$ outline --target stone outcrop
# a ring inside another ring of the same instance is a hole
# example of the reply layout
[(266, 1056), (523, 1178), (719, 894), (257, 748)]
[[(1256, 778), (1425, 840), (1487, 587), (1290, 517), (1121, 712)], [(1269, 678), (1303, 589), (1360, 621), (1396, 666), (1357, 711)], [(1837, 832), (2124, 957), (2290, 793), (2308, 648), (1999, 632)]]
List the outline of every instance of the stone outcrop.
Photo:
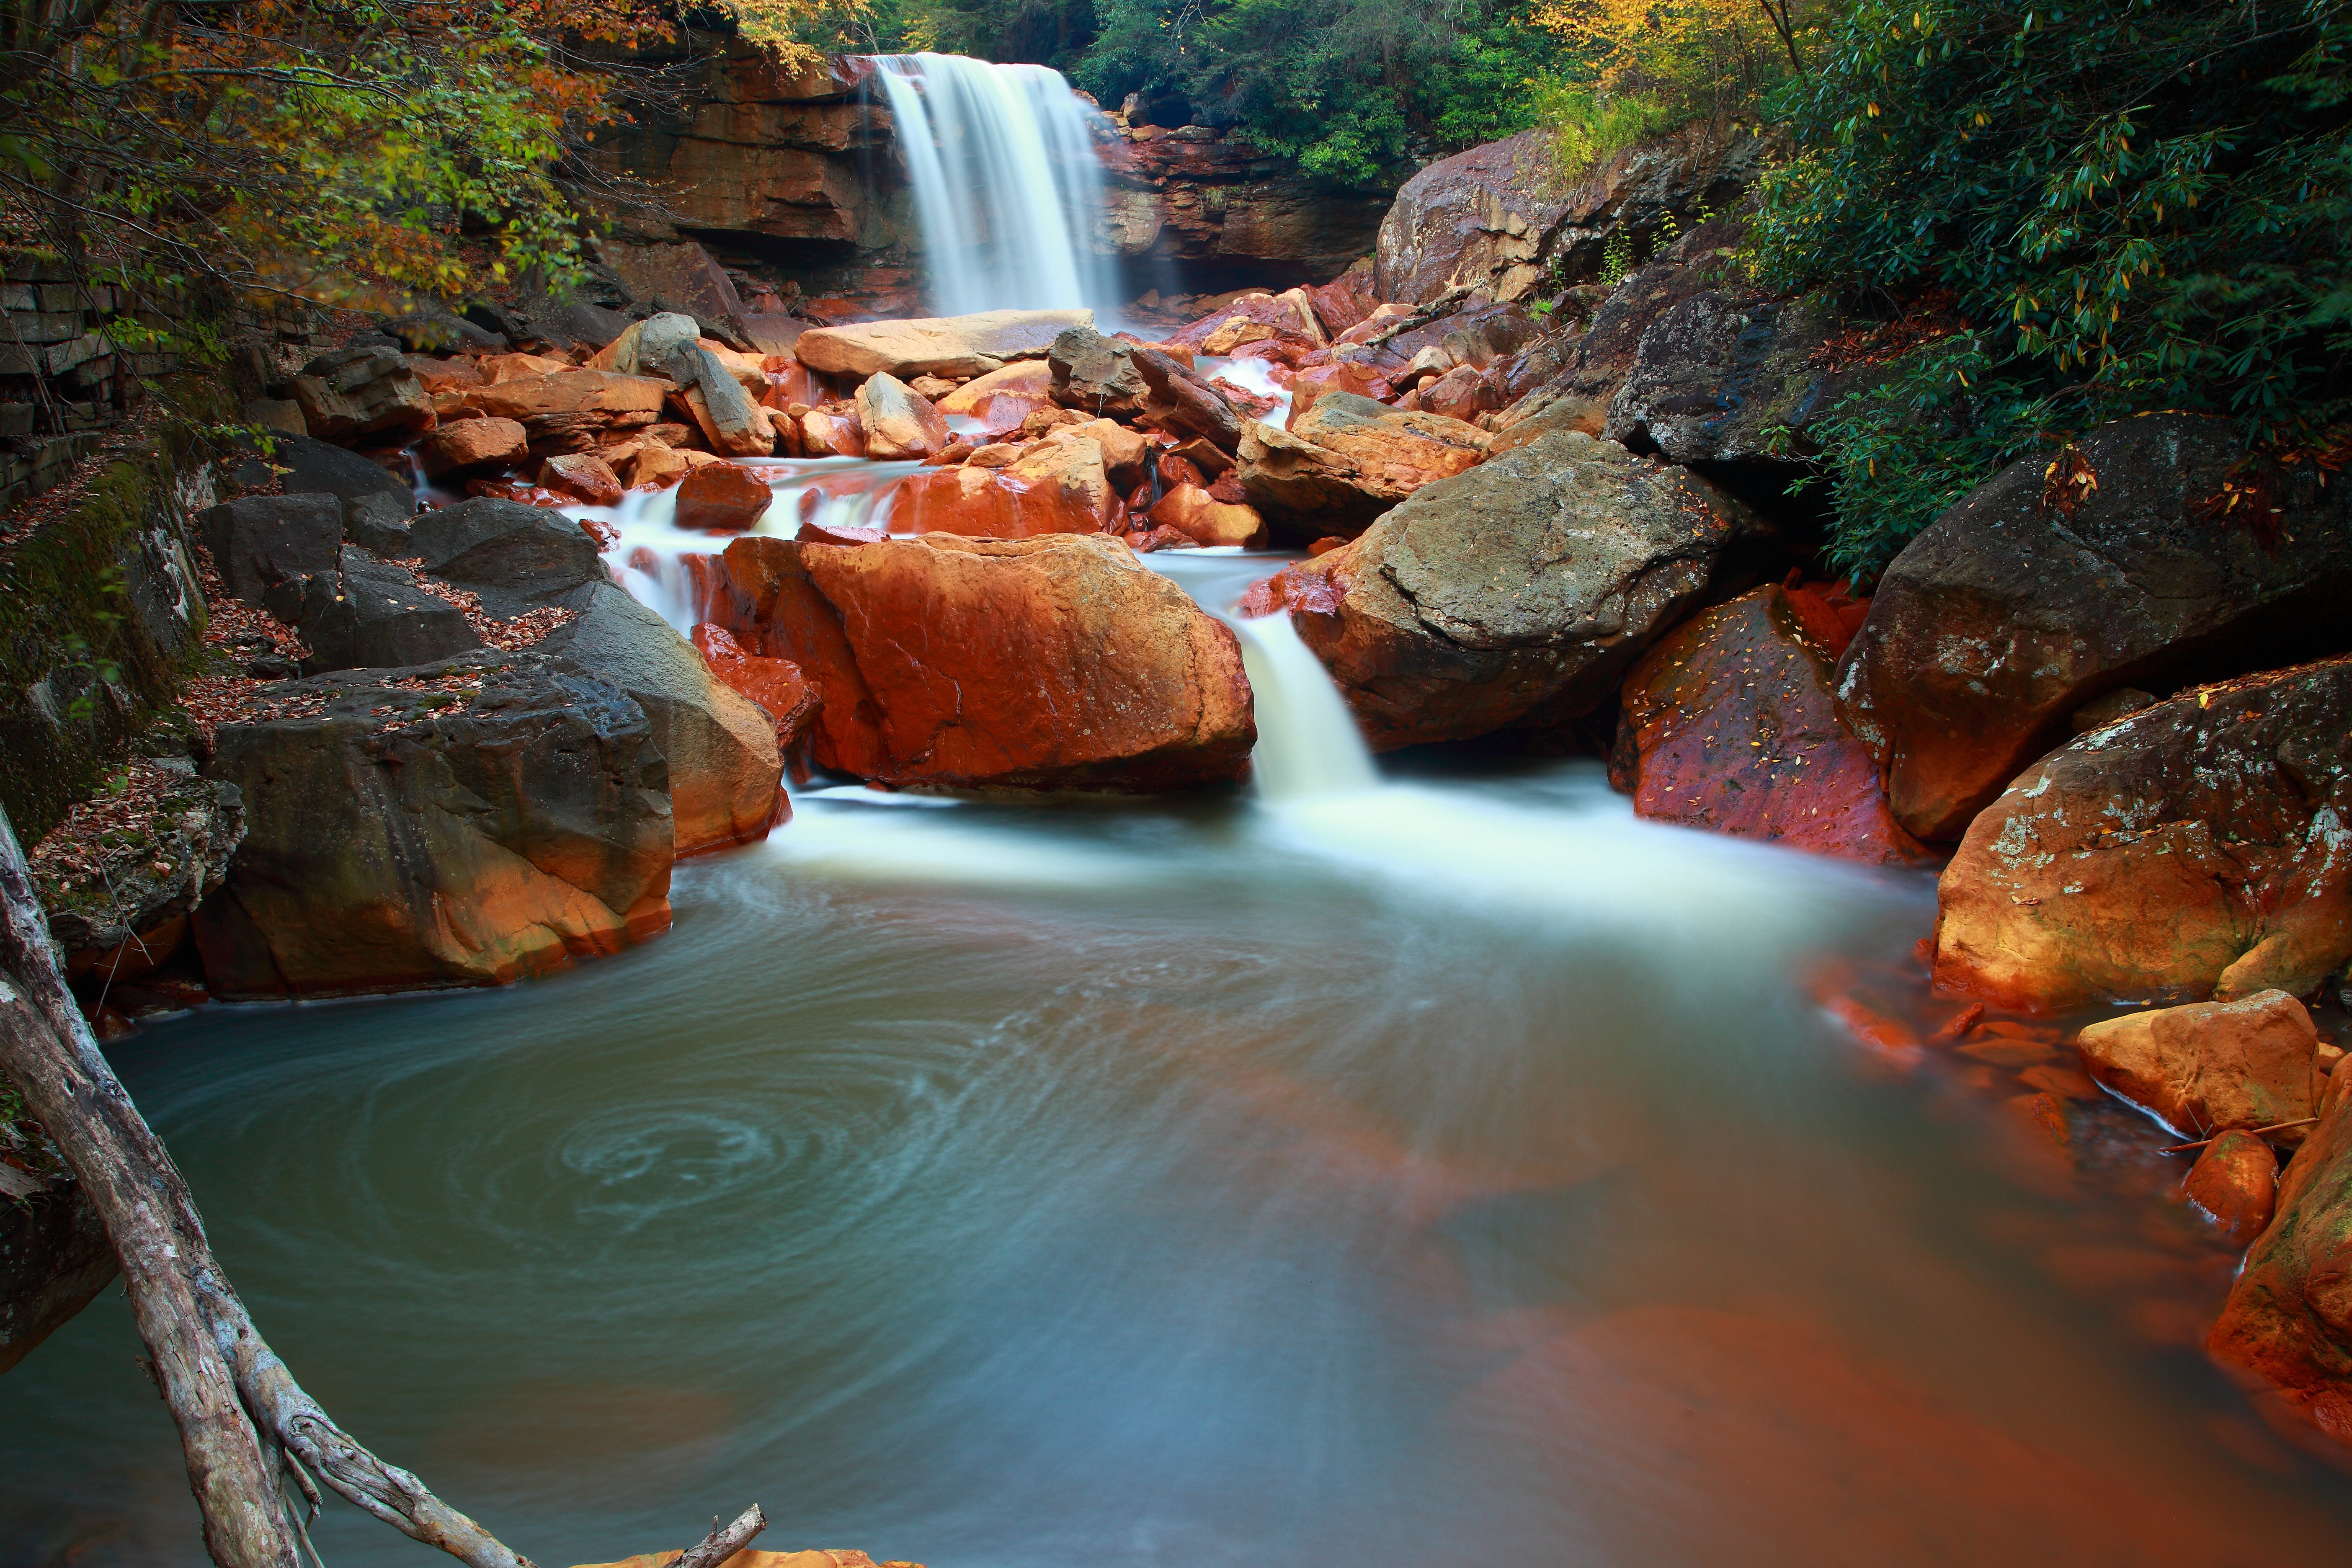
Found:
[(797, 340), (793, 352), (801, 363), (818, 373), (860, 378), (884, 373), (905, 380), (924, 374), (955, 378), (978, 376), (1017, 359), (1045, 358), (1059, 333), (1071, 327), (1093, 325), (1092, 311), (1086, 310), (999, 310), (956, 317), (898, 320), (809, 330)]
[(1764, 165), (1766, 142), (1738, 126), (1712, 136), (1699, 127), (1625, 149), (1604, 159), (1574, 182), (1563, 182), (1553, 168), (1545, 132), (1529, 132), (1433, 163), (1406, 182), (1380, 226), (1376, 272), (1378, 298), (1419, 305), (1475, 290), (1499, 301), (1536, 293), (1547, 274), (1576, 279), (1598, 273), (1609, 241), (1621, 226), (1645, 237), (1657, 235), (1666, 214), (1690, 227), (1705, 208), (1727, 209)]
[(1156, 791), (1243, 778), (1255, 733), (1236, 639), (1171, 582), (1141, 566), (1124, 544), (1109, 538), (1061, 536), (985, 542), (937, 534), (917, 541), (835, 546), (753, 537), (729, 545), (709, 616), (751, 652), (795, 663), (822, 698), (811, 742), (819, 764), (896, 786)]
[[(7, 1149), (24, 1164), (0, 1166), (0, 1373), (5, 1373), (98, 1295), (118, 1272), (115, 1255), (99, 1215), (62, 1162), (45, 1146)], [(5, 1147), (14, 1127), (0, 1130), (0, 1147)]]
[(1245, 426), (1239, 446), (1239, 483), (1250, 500), (1276, 528), (1302, 541), (1358, 531), (1398, 502), (1431, 483), (1463, 473), (1484, 458), (1489, 437), (1474, 426), (1431, 413), (1397, 411), (1352, 393), (1327, 391), (1287, 431), (1255, 422)]
[(2011, 1006), (2059, 1009), (2110, 1001), (2232, 999), (2273, 987), (2302, 995), (2352, 957), (2352, 658), (2341, 658), (2183, 693), (2082, 735), (2026, 770), (1974, 820), (1940, 882), (1935, 970), (1938, 984)]
[(1377, 195), (1347, 191), (1298, 173), (1287, 162), (1256, 148), (1243, 132), (1194, 125), (1170, 127), (1137, 123), (1124, 111), (1113, 116), (1118, 136), (1101, 146), (1108, 189), (1107, 235), (1117, 252), (1145, 266), (1171, 262), (1190, 275), (1263, 278), (1270, 274), (1320, 280), (1333, 277), (1373, 248), (1387, 203)]
[(247, 496), (207, 509), (196, 519), (199, 534), (228, 595), (247, 605), (259, 608), (272, 587), (292, 579), (335, 571), (344, 535), (344, 509), (335, 498), (319, 495)]
[[(2204, 1137), (2228, 1130), (2256, 1131), (2295, 1122), (2311, 1115), (2317, 1037), (2309, 1014), (2294, 996), (2272, 989), (2231, 1003), (2203, 1003), (2137, 1013), (2098, 1021), (2081, 1029), (2076, 1040), (2085, 1069), (2104, 1089), (2145, 1110), (2182, 1137)], [(2304, 1142), (2303, 1129), (2292, 1126), (2270, 1135), (2289, 1147)]]
[(667, 767), (677, 854), (687, 855), (763, 837), (779, 810), (782, 765), (769, 721), (753, 705), (717, 679), (700, 656), (656, 613), (613, 583), (592, 540), (576, 526), (546, 511), (508, 501), (479, 499), (421, 517), (414, 532), (425, 570), (479, 596), (487, 612), (507, 619), (552, 610), (571, 616), (539, 638), (537, 650), (614, 686), (642, 709)]
[(323, 995), (505, 982), (560, 967), (579, 956), (608, 952), (667, 927), (672, 842), (665, 766), (642, 709), (609, 684), (560, 668), (547, 655), (481, 653), (408, 670), (341, 671), (273, 688), (268, 712), (218, 728), (205, 773), (243, 791), (249, 830), (223, 889), (196, 910), (195, 934), (214, 994), (226, 998)]
[(2218, 1357), (2249, 1368), (2294, 1394), (2316, 1424), (2339, 1440), (2352, 1441), (2352, 1095), (2336, 1099), (2286, 1168), (2277, 1192), (2275, 1217), (2252, 1247), (2207, 1344)]
[[(1608, 408), (1606, 435), (1637, 451), (1653, 451), (1680, 463), (1790, 461), (1801, 452), (1806, 428), (1859, 381), (1859, 373), (1838, 375), (1815, 363), (1820, 350), (1846, 325), (1831, 303), (1817, 294), (1785, 301), (1706, 290), (1681, 300), (1643, 331), (1632, 366)], [(1776, 442), (1776, 430), (1786, 430), (1798, 445), (1784, 449)]]
[(1578, 433), (1559, 433), (1418, 491), (1375, 521), (1359, 539), (1286, 571), (1254, 595), (1253, 609), (1288, 607), (1301, 637), (1331, 671), (1375, 749), (1476, 736), (1509, 727), (1546, 727), (1585, 714), (1608, 700), (1642, 649), (1699, 602), (1727, 546), (1760, 527), (1745, 509), (1698, 477)]
[(1953, 838), (2033, 760), (2066, 738), (2071, 715), (2104, 693), (2128, 686), (2165, 692), (2185, 681), (2278, 666), (2352, 645), (2352, 521), (2342, 487), (2299, 469), (2264, 500), (2284, 510), (2251, 526), (2210, 512), (2241, 455), (2225, 421), (2158, 413), (2101, 427), (2067, 454), (2016, 463), (1971, 494), (1909, 544), (1883, 575), (1867, 621), (1840, 668), (1839, 697), (1843, 716), (1881, 760), (1896, 819), (1923, 838)]
[(425, 389), (395, 346), (339, 349), (313, 359), (293, 381), (293, 393), (310, 437), (335, 441), (365, 438), (392, 446), (433, 428), (436, 416)]
[(380, 465), (338, 446), (298, 436), (278, 438), (267, 468), (255, 459), (242, 466), (251, 473), (247, 483), (260, 484), (271, 468), (283, 469), (279, 479), (285, 495), (326, 495), (335, 497), (341, 512), (345, 540), (390, 557), (404, 554), (409, 521), (417, 507), (409, 485)]
[(426, 590), (408, 568), (383, 561), (356, 546), (343, 545), (333, 569), (280, 582), (269, 590), (265, 604), (274, 617), (297, 630), (312, 651), (302, 666), (305, 674), (368, 667), (391, 668), (437, 662), (482, 645), (459, 607)]
[(1758, 589), (1685, 621), (1645, 652), (1625, 678), (1612, 773), (1643, 816), (1875, 863), (1916, 863), (1927, 858), (1924, 848), (1891, 819), (1879, 786), (1875, 763), (1837, 721), (1829, 689), (1838, 645), (1810, 626), (1790, 591), (1776, 586)]
[(1052, 399), (1062, 405), (1100, 416), (1130, 417), (1141, 414), (1151, 390), (1138, 368), (1129, 346), (1104, 336), (1090, 325), (1070, 327), (1056, 337), (1047, 354)]

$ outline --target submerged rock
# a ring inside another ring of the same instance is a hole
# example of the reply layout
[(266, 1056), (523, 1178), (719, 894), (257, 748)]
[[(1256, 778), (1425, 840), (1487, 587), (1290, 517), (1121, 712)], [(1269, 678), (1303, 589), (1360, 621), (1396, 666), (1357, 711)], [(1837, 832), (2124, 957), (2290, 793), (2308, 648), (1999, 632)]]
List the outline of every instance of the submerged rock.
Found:
[(751, 652), (794, 662), (822, 695), (812, 742), (819, 764), (890, 785), (1154, 791), (1243, 778), (1255, 735), (1236, 638), (1167, 579), (1142, 567), (1124, 544), (1100, 535), (981, 542), (936, 533), (916, 541), (842, 546), (751, 537), (730, 543), (709, 616)]
[(1928, 852), (1892, 820), (1872, 758), (1837, 720), (1830, 689), (1836, 647), (1808, 628), (1788, 590), (1773, 585), (1753, 591), (1684, 623), (1643, 654), (1625, 679), (1612, 775), (1643, 816), (1875, 863), (1916, 863)]
[[(2255, 1131), (2305, 1119), (2311, 1111), (2316, 1032), (2302, 1003), (2284, 992), (2271, 989), (2233, 1003), (2205, 1003), (2139, 1013), (2096, 1022), (2081, 1030), (2077, 1042), (2085, 1068), (2102, 1087), (2148, 1111), (2182, 1137), (2202, 1137), (2224, 1130)], [(2271, 1134), (2288, 1146), (2304, 1141), (2300, 1128)]]
[(1508, 727), (1545, 727), (1588, 713), (1613, 696), (1622, 674), (1648, 644), (1698, 602), (1727, 544), (1760, 526), (1744, 508), (1696, 475), (1578, 433), (1559, 433), (1414, 493), (1351, 542), (1288, 569), (1268, 584), (1255, 608), (1288, 607), (1301, 637), (1332, 672), (1374, 749), (1475, 736)]
[(1935, 974), (1938, 984), (2013, 1007), (2061, 1009), (2105, 1002), (2240, 998), (2269, 987), (2304, 995), (2352, 956), (2352, 657), (2337, 658), (2188, 692), (2085, 733), (2031, 767), (1974, 820), (1939, 883)]
[(243, 791), (249, 827), (225, 885), (195, 911), (195, 935), (213, 992), (225, 998), (320, 995), (502, 983), (617, 949), (667, 928), (673, 846), (666, 767), (643, 710), (610, 684), (563, 668), (545, 654), (483, 652), (404, 670), (344, 671), (271, 687), (264, 710), (217, 730), (205, 773)]
[[(2340, 483), (2320, 486), (2318, 474), (2299, 469), (2259, 497), (2248, 492), (2243, 515), (2211, 515), (2242, 453), (2225, 420), (2156, 413), (2103, 426), (2062, 456), (2017, 462), (1946, 513), (1901, 552), (1879, 582), (1868, 620), (1840, 669), (1839, 700), (1849, 723), (1882, 761), (1896, 819), (1925, 839), (1954, 838), (2034, 759), (2066, 738), (2071, 715), (2102, 694), (2130, 685), (2166, 690), (2180, 682), (2275, 667), (2352, 646), (2352, 522)], [(2256, 506), (2284, 509), (2254, 518)]]

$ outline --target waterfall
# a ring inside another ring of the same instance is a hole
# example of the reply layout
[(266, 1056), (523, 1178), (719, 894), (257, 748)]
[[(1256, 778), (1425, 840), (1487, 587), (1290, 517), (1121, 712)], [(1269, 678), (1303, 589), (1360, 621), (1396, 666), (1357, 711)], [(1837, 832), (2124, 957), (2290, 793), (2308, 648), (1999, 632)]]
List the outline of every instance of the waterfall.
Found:
[(1286, 612), (1258, 618), (1228, 620), (1239, 639), (1255, 703), (1258, 739), (1251, 758), (1257, 789), (1265, 800), (1280, 802), (1369, 791), (1380, 785), (1380, 775), (1351, 710), (1323, 665), (1301, 639)]
[(1094, 244), (1094, 230), (1104, 210), (1103, 177), (1093, 132), (1097, 112), (1076, 97), (1061, 73), (1035, 65), (999, 65), (963, 57), (924, 54), (876, 57), (877, 80), (890, 108), (912, 190), (929, 274), (931, 308), (944, 315), (999, 309), (1113, 308), (1118, 302), (1116, 264)]

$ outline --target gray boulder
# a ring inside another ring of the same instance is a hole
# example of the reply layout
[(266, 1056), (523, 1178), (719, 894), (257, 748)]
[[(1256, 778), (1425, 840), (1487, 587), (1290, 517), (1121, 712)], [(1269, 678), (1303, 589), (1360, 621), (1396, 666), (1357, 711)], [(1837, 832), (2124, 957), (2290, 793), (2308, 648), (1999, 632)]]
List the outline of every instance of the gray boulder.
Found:
[(316, 495), (245, 496), (205, 510), (197, 518), (200, 536), (229, 596), (251, 606), (261, 607), (270, 588), (280, 583), (334, 570), (344, 533), (341, 505), (331, 497)]
[(1709, 289), (1675, 303), (1643, 331), (1633, 363), (1609, 406), (1605, 434), (1634, 451), (1655, 451), (1674, 461), (1795, 461), (1801, 447), (1778, 448), (1772, 431), (1785, 427), (1800, 445), (1809, 426), (1861, 379), (1827, 371), (1813, 363), (1818, 350), (1846, 326), (1843, 317), (1818, 294), (1787, 301), (1730, 296)]
[(1058, 404), (1095, 416), (1129, 417), (1141, 414), (1151, 389), (1139, 371), (1129, 346), (1103, 335), (1090, 324), (1066, 328), (1055, 340), (1046, 355), (1051, 371), (1053, 396)]
[(355, 546), (343, 546), (336, 571), (281, 582), (269, 589), (265, 605), (278, 619), (296, 628), (313, 653), (303, 664), (303, 674), (357, 668), (393, 668), (436, 662), (482, 645), (459, 607), (424, 590), (413, 571), (379, 560)]
[(409, 484), (374, 461), (341, 447), (305, 437), (278, 437), (269, 462), (284, 470), (282, 488), (287, 494), (325, 494), (336, 497), (342, 507), (345, 539), (388, 557), (407, 554), (407, 529), (416, 505)]

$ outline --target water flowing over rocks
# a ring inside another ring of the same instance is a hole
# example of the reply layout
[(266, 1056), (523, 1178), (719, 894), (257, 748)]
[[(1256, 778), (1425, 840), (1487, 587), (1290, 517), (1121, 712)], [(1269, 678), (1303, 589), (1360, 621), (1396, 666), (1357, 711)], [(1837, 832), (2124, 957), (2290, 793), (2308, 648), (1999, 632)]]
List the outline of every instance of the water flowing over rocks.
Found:
[(1695, 475), (1578, 433), (1559, 433), (1416, 491), (1348, 544), (1286, 570), (1265, 586), (1252, 608), (1288, 607), (1301, 637), (1333, 673), (1375, 750), (1479, 735), (1507, 727), (1549, 727), (1589, 712), (1611, 698), (1624, 672), (1647, 644), (1700, 601), (1726, 547), (1761, 526), (1745, 508)]
[(2233, 999), (2273, 987), (2303, 995), (2352, 958), (2352, 658), (2342, 658), (2189, 691), (2081, 736), (2032, 765), (1973, 821), (1939, 884), (1935, 972), (1938, 984), (2011, 1005), (2054, 1010), (2111, 1000)]
[(1970, 495), (1908, 545), (1883, 575), (1867, 621), (1840, 668), (1839, 698), (1845, 719), (1881, 760), (1896, 819), (1925, 839), (1954, 838), (2035, 758), (2065, 738), (2071, 714), (2109, 691), (2130, 685), (2165, 691), (2184, 682), (2283, 665), (2352, 645), (2352, 525), (2342, 487), (2299, 470), (2278, 487), (2275, 538), (2207, 514), (2242, 455), (2225, 421), (2158, 413), (2104, 426), (2059, 457), (2018, 462)]
[(821, 695), (812, 749), (818, 764), (892, 786), (1148, 791), (1242, 779), (1256, 735), (1238, 647), (1230, 629), (1198, 609), (1174, 584), (1141, 567), (1124, 545), (1098, 535), (979, 542), (934, 533), (919, 540), (845, 546), (748, 538), (729, 545), (709, 616), (748, 650), (796, 664)]
[(543, 654), (483, 652), (404, 670), (341, 671), (273, 688), (276, 712), (220, 727), (205, 774), (238, 786), (249, 827), (223, 889), (196, 910), (195, 934), (214, 994), (225, 997), (312, 996), (509, 981), (617, 949), (667, 928), (673, 847), (665, 764), (643, 710), (609, 683), (566, 671)]
[[(1820, 592), (1769, 585), (1701, 613), (1675, 628), (1644, 653), (1625, 678), (1612, 774), (1643, 816), (1872, 862), (1910, 864), (1927, 858), (1926, 849), (1892, 820), (1880, 790), (1874, 762), (1838, 721), (1829, 689), (1842, 626)], [(1819, 605), (1811, 626), (1804, 616), (1805, 600)]]

